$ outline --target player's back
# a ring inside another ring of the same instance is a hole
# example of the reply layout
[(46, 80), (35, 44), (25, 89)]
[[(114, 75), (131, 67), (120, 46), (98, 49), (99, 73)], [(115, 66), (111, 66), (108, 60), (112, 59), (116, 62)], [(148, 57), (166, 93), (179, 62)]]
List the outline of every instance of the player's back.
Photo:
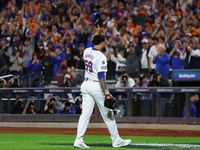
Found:
[(83, 57), (84, 55), (85, 69), (85, 78), (88, 78), (92, 80), (98, 81), (98, 72), (103, 72), (101, 71), (106, 72), (107, 70), (107, 63), (105, 55), (100, 51), (96, 49), (90, 47), (90, 48), (85, 49), (84, 53)]

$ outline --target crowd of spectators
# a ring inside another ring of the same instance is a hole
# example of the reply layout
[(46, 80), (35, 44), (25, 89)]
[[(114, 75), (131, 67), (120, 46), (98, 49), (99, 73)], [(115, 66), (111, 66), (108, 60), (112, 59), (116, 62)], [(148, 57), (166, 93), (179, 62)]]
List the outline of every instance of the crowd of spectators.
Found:
[(27, 87), (33, 87), (33, 79), (36, 77), (42, 78), (42, 83), (49, 83), (53, 80), (58, 80), (58, 86), (61, 85), (64, 75), (56, 75), (63, 67), (62, 62), (66, 62), (66, 70), (72, 80), (79, 86), (84, 80), (84, 63), (82, 55), (84, 50), (89, 44), (95, 32), (95, 26), (91, 21), (91, 14), (95, 12), (100, 13), (103, 21), (103, 26), (100, 31), (107, 37), (107, 45), (105, 51), (108, 62), (108, 77), (115, 77), (117, 80), (125, 71), (131, 78), (138, 78), (142, 72), (147, 76), (158, 70), (165, 77), (170, 77), (170, 69), (200, 69), (200, 51), (199, 47), (200, 23), (200, 2), (196, 0), (192, 1), (188, 0), (183, 1), (179, 0), (110, 0), (61, 0), (57, 1), (53, 0), (2, 0), (0, 8), (0, 36), (1, 40), (0, 75), (12, 74), (23, 76), (24, 81), (22, 86)]
[[(104, 52), (107, 58), (108, 66), (107, 79), (115, 79), (120, 82), (125, 72), (129, 79), (135, 79), (134, 84), (140, 86), (144, 85), (138, 80), (141, 74), (148, 78), (149, 86), (155, 86), (152, 82), (154, 72), (159, 71), (162, 77), (168, 79), (170, 76), (170, 70), (196, 69), (200, 69), (200, 1), (198, 0), (56, 0), (2, 0), (0, 8), (0, 76), (11, 74), (15, 76), (10, 82), (2, 80), (2, 87), (43, 87), (51, 83), (51, 81), (57, 81), (57, 86), (60, 87), (76, 86), (81, 84), (84, 80), (84, 64), (83, 55), (84, 49), (88, 47), (95, 33), (95, 26), (91, 21), (91, 17), (92, 13), (97, 12), (100, 14), (103, 21), (103, 25), (100, 32), (106, 36), (107, 41), (107, 45)], [(125, 87), (128, 82), (123, 83)], [(65, 113), (60, 110), (59, 113)]]

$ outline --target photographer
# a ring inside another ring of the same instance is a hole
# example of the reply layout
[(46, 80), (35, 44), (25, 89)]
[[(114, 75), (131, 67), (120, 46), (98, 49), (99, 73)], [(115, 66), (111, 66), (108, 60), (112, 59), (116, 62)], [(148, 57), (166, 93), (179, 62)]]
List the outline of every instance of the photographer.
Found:
[(73, 104), (67, 101), (65, 102), (63, 102), (62, 108), (59, 110), (57, 114), (76, 114), (76, 110), (73, 106)]
[(33, 80), (33, 87), (45, 87), (43, 83), (41, 82), (39, 77), (36, 76)]
[(62, 108), (62, 103), (55, 99), (56, 98), (52, 95), (49, 95), (47, 100), (46, 103), (44, 110), (44, 113), (47, 114), (56, 114), (59, 110), (60, 109)]
[[(167, 79), (168, 78), (162, 77), (162, 76), (160, 72), (159, 71), (155, 71), (153, 75), (151, 75), (151, 79), (148, 85), (148, 87), (169, 87), (169, 83)], [(166, 111), (165, 113), (166, 103), (170, 100), (171, 94), (167, 93), (163, 93), (161, 94), (162, 104), (162, 116), (163, 118), (164, 114), (168, 113)], [(152, 94), (152, 92), (149, 96), (149, 100), (155, 100), (155, 94)]]
[(120, 80), (116, 83), (115, 87), (131, 87), (135, 86), (135, 82), (132, 78), (131, 79), (127, 73), (124, 73), (120, 78)]
[(23, 106), (23, 102), (21, 98), (17, 98), (13, 107), (11, 108), (10, 113), (13, 114), (22, 114), (23, 110), (24, 110)]
[(72, 74), (68, 71), (67, 70), (67, 66), (66, 62), (62, 62), (60, 65), (60, 69), (56, 74), (58, 87), (60, 87), (64, 79), (66, 74), (70, 75), (70, 79), (73, 78)]
[(63, 83), (59, 86), (62, 87), (76, 87), (76, 83), (72, 80), (71, 79), (71, 75), (69, 74), (65, 74)]
[[(134, 93), (133, 96), (134, 94), (134, 99), (133, 103), (134, 109), (133, 107), (134, 113), (134, 115), (137, 116), (148, 116), (148, 107), (147, 109), (148, 105), (147, 106), (148, 101), (147, 103), (148, 97), (148, 93)], [(148, 80), (145, 74), (140, 74), (140, 75), (139, 79), (138, 77), (136, 83), (136, 87), (148, 87), (148, 85), (150, 81), (149, 78)]]
[(140, 74), (140, 76), (141, 77), (137, 78), (136, 85), (138, 87), (148, 87), (148, 85), (150, 81), (149, 78), (148, 80), (145, 74)]
[(38, 114), (39, 112), (35, 107), (34, 101), (33, 100), (29, 100), (24, 109), (22, 113), (23, 114)]
[(15, 76), (11, 81), (9, 86), (10, 88), (14, 88), (21, 87), (19, 78)]
[(168, 87), (169, 86), (169, 82), (168, 82), (167, 78), (162, 77), (162, 76), (159, 71), (155, 71), (153, 75), (151, 75), (151, 79), (148, 85), (148, 87), (161, 87), (159, 86), (164, 87)]

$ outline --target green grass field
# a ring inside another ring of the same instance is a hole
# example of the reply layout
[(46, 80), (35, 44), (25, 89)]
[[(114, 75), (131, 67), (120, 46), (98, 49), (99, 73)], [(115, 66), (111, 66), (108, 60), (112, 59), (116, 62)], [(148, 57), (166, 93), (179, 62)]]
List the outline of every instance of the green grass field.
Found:
[[(0, 134), (0, 150), (53, 150), (51, 149), (58, 150), (75, 149), (73, 146), (74, 138), (75, 140), (75, 135), (68, 135), (46, 134)], [(121, 148), (118, 149), (122, 149), (126, 150), (135, 149), (140, 149), (138, 150), (147, 149), (183, 149), (181, 150), (190, 149), (196, 149), (194, 150), (200, 149), (200, 138), (185, 137), (179, 138), (181, 137), (158, 137), (136, 136), (120, 136), (124, 139), (130, 139), (132, 140), (132, 144), (127, 147)], [(90, 148), (90, 149), (99, 150), (104, 150), (117, 149), (111, 147), (111, 140), (109, 136), (105, 136), (99, 135), (100, 136), (92, 135), (85, 135), (84, 138), (84, 142), (91, 147)], [(163, 144), (158, 144), (161, 143)]]

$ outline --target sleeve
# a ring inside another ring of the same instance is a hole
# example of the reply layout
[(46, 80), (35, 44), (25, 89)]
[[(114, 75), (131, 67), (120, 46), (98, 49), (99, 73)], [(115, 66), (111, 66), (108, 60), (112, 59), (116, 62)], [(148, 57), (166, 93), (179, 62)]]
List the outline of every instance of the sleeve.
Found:
[(76, 109), (75, 108), (71, 106), (70, 109), (72, 110), (68, 113), (71, 114), (76, 114)]
[(186, 57), (186, 53), (185, 51), (184, 55), (180, 54), (180, 59), (184, 60)]
[(65, 56), (66, 56), (63, 52), (61, 56), (60, 54), (60, 59), (59, 59), (56, 57), (55, 56), (52, 60), (54, 59), (54, 62), (59, 65), (61, 65), (59, 64), (65, 60)]
[(192, 50), (191, 55), (191, 56), (200, 57), (200, 50), (199, 49), (197, 50)]
[(117, 81), (116, 85), (114, 86), (117, 87), (121, 87), (121, 85), (120, 81)]
[(56, 100), (55, 104), (58, 109), (61, 109), (62, 107), (62, 103), (60, 101)]
[(94, 45), (91, 40), (89, 44), (87, 47), (88, 49), (88, 47), (92, 47), (93, 49)]
[(12, 51), (12, 47), (9, 47), (5, 55), (9, 57), (11, 56), (13, 49)]
[(120, 62), (125, 64), (126, 62), (126, 58), (123, 58), (120, 54), (116, 55), (118, 56), (118, 59)]
[(112, 53), (111, 58), (111, 60), (116, 63), (117, 63), (117, 59)]
[(27, 60), (31, 60), (32, 58), (32, 54), (33, 56), (34, 50), (32, 46), (29, 50), (29, 57), (28, 55), (29, 59)]
[(194, 105), (191, 105), (191, 116), (192, 118), (196, 118), (196, 109)]
[[(106, 58), (102, 53), (102, 55), (98, 61), (97, 70), (97, 72), (107, 72), (107, 63)], [(103, 56), (103, 57), (102, 58), (102, 56)]]
[(152, 59), (153, 64), (156, 64), (158, 60), (158, 55), (156, 55), (155, 59), (156, 60)]
[(35, 38), (33, 33), (31, 33), (31, 44), (33, 48), (34, 50), (35, 48)]
[(11, 57), (10, 55), (10, 59), (9, 59), (12, 64), (16, 59), (16, 57), (12, 55)]
[(55, 57), (53, 57), (51, 61), (51, 65), (54, 66), (55, 64)]
[(185, 111), (186, 107), (184, 107), (182, 114), (183, 118), (185, 118)]
[(27, 67), (28, 71), (30, 71), (33, 67), (32, 61), (29, 61)]
[(132, 87), (136, 85), (134, 80), (132, 78), (128, 78), (128, 81), (129, 87)]
[(152, 49), (151, 47), (148, 54), (149, 55), (147, 56), (152, 58), (152, 53), (151, 55)]
[(164, 65), (170, 62), (170, 57), (168, 55), (164, 55), (164, 57), (161, 56), (158, 60), (160, 63)]
[(21, 64), (22, 64), (22, 57), (18, 57), (18, 63)]
[(65, 114), (65, 109), (62, 109), (62, 108), (56, 113), (59, 114)]

